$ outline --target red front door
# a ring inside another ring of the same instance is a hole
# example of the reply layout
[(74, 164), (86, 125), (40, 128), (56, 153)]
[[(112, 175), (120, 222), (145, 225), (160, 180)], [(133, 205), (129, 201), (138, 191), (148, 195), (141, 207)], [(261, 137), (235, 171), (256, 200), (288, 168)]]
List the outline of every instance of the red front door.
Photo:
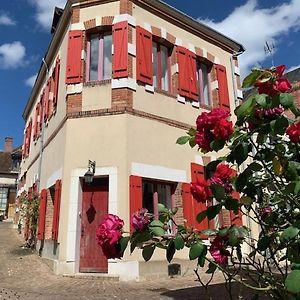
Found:
[(80, 261), (79, 272), (98, 272), (107, 273), (108, 269), (108, 263), (106, 258), (103, 254), (101, 248), (97, 245), (96, 238), (96, 230), (99, 223), (108, 212), (108, 180), (104, 179), (94, 179), (93, 185), (89, 185), (83, 184), (82, 199), (81, 224), (80, 254)]

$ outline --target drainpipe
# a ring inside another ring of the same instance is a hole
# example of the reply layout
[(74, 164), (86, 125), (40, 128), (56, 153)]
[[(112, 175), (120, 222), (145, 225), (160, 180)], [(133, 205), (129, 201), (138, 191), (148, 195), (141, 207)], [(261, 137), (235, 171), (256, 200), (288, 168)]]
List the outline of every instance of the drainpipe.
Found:
[[(44, 143), (45, 124), (44, 119), (44, 110), (41, 111), (43, 112), (41, 116), (40, 116), (42, 119), (42, 127), (40, 141), (39, 161), (38, 166), (38, 185), (37, 190), (39, 194), (41, 190), (40, 182), (42, 170), (43, 151)], [(49, 70), (48, 65), (45, 60), (46, 59), (42, 58), (42, 62), (44, 65), (46, 69), (46, 72), (44, 84), (43, 87), (47, 83), (49, 76)], [(43, 106), (43, 103), (42, 104)]]

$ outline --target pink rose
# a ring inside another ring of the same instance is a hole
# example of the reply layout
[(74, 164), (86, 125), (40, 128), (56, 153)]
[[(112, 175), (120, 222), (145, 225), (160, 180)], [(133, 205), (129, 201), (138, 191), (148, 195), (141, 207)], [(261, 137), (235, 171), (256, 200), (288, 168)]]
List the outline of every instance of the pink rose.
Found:
[(191, 185), (191, 192), (196, 201), (199, 202), (205, 203), (206, 201), (211, 199), (212, 197), (212, 192), (209, 187), (208, 182), (203, 179), (199, 178), (198, 178), (197, 182), (192, 182)]
[(211, 254), (216, 263), (220, 264), (221, 265), (227, 265), (228, 263), (228, 257), (230, 256), (230, 252), (229, 251), (225, 249), (225, 238), (223, 237), (217, 236), (213, 241), (210, 246), (209, 251)]
[(233, 126), (231, 121), (227, 121), (226, 119), (221, 119), (216, 125), (213, 132), (216, 138), (220, 140), (228, 140), (231, 135), (233, 132)]
[(292, 124), (287, 128), (286, 132), (290, 139), (293, 143), (300, 143), (300, 123), (296, 123), (298, 124)]
[(141, 208), (141, 209), (133, 214), (132, 219), (132, 224), (133, 228), (137, 231), (142, 231), (146, 228), (149, 223), (149, 219), (147, 215), (148, 210), (144, 208)]
[(96, 237), (99, 245), (102, 246), (102, 245), (107, 243), (111, 245), (117, 244), (122, 235), (121, 230), (124, 225), (124, 221), (119, 218), (117, 215), (108, 214), (102, 221), (99, 225), (96, 233)]

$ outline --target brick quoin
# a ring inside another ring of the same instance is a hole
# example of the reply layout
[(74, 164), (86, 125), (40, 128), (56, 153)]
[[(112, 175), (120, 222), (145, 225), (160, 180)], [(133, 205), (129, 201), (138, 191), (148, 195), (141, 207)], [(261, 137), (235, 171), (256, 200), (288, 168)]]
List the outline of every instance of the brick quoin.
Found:
[(67, 95), (67, 113), (78, 112), (82, 111), (82, 93), (77, 93), (79, 94), (75, 94)]
[(231, 226), (231, 220), (230, 211), (226, 210), (227, 209), (222, 209), (220, 213), (219, 212), (220, 227), (226, 227)]
[(151, 26), (152, 33), (153, 35), (161, 38), (161, 29), (154, 26)]
[(84, 22), (84, 26), (86, 30), (93, 28), (97, 27), (96, 26), (96, 20), (95, 18)]
[(207, 56), (207, 60), (213, 63), (215, 59), (214, 55), (213, 55), (210, 53), (208, 53)]
[(202, 57), (203, 57), (203, 50), (201, 48), (197, 47), (195, 48), (196, 54), (197, 56)]
[(169, 33), (167, 33), (167, 41), (172, 44), (175, 44), (176, 40), (176, 37)]
[(131, 109), (133, 106), (133, 91), (129, 89), (125, 88), (122, 88), (118, 89), (113, 89), (112, 92), (112, 108), (130, 107)]
[(101, 25), (104, 26), (111, 26), (113, 22), (114, 17), (112, 16), (105, 16), (103, 17), (102, 17), (101, 21)]
[(53, 212), (54, 208), (53, 203), (54, 202), (49, 188), (47, 191), (47, 203), (46, 212), (45, 229), (45, 240), (51, 240), (52, 238), (52, 230)]
[(175, 216), (175, 222), (178, 224), (182, 224), (183, 226), (184, 222), (183, 205), (183, 201), (181, 193), (182, 187), (182, 183), (178, 183), (176, 187), (174, 195), (175, 195), (175, 204), (178, 209), (178, 211), (176, 215)]
[(132, 15), (133, 13), (133, 6), (131, 1), (129, 0), (120, 0), (120, 14), (127, 14)]
[(133, 43), (133, 28), (130, 24), (128, 27), (128, 41), (129, 43)]
[(212, 90), (212, 102), (214, 108), (219, 107), (219, 98), (218, 91), (219, 90), (216, 89)]
[(78, 23), (79, 23), (80, 19), (80, 8), (78, 7), (76, 7), (72, 9), (71, 24)]

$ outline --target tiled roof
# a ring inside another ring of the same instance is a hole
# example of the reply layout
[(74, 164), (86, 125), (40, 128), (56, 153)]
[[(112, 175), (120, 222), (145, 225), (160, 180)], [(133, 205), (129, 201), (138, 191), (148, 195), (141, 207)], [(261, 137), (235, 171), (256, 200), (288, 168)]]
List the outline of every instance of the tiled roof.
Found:
[(12, 162), (11, 153), (7, 152), (0, 152), (0, 172), (10, 172), (12, 166)]

